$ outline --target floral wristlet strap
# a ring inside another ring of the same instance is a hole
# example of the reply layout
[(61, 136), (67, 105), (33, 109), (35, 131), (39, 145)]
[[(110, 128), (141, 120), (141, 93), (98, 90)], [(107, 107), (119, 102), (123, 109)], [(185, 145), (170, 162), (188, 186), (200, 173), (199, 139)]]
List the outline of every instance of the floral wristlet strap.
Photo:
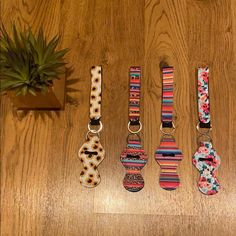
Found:
[[(213, 147), (212, 144), (211, 138), (209, 134), (212, 128), (211, 123), (210, 111), (209, 94), (209, 67), (198, 67), (198, 109), (199, 121), (197, 125), (197, 130), (199, 134), (199, 148), (193, 157), (193, 163), (200, 172), (200, 178), (198, 183), (198, 187), (200, 191), (204, 194), (208, 195), (212, 195), (218, 192), (220, 188), (219, 182), (216, 176), (216, 171), (220, 164), (220, 158)], [(200, 141), (202, 139), (208, 141)]]
[[(136, 66), (130, 67), (130, 75), (129, 73), (130, 81), (129, 86), (130, 86), (129, 109), (129, 119), (128, 128), (129, 134), (127, 138), (127, 146), (121, 154), (120, 159), (122, 163), (126, 170), (126, 174), (123, 181), (123, 185), (125, 189), (131, 192), (136, 192), (141, 190), (144, 186), (144, 181), (142, 176), (140, 172), (147, 162), (148, 157), (144, 152), (141, 144), (141, 140), (139, 134), (142, 128), (142, 125), (140, 121), (140, 101), (141, 95), (140, 97), (141, 91), (141, 68)], [(138, 128), (135, 132), (132, 128), (138, 125)]]
[[(161, 170), (159, 182), (161, 187), (166, 190), (174, 190), (180, 185), (180, 181), (179, 177), (177, 173), (177, 168), (179, 164), (183, 157), (182, 152), (178, 148), (176, 144), (175, 139), (173, 135), (175, 131), (175, 126), (173, 122), (173, 100), (174, 80), (173, 67), (164, 67), (162, 70), (163, 79), (162, 77), (162, 108), (161, 119), (162, 123), (161, 124), (160, 129), (163, 135), (162, 136), (160, 145), (157, 149), (155, 153), (155, 158), (157, 162), (160, 166)], [(164, 129), (172, 129), (168, 131)]]
[[(101, 179), (99, 174), (97, 168), (104, 158), (105, 152), (100, 142), (100, 133), (103, 127), (101, 120), (101, 96), (102, 88), (101, 90), (102, 80), (102, 66), (93, 66), (91, 69), (91, 82), (90, 105), (90, 121), (88, 125), (88, 130), (85, 143), (83, 144), (78, 153), (80, 159), (84, 166), (83, 170), (81, 171), (80, 178), (80, 182), (83, 186), (88, 187), (95, 187), (100, 183)], [(98, 129), (92, 128), (94, 126), (98, 126)]]

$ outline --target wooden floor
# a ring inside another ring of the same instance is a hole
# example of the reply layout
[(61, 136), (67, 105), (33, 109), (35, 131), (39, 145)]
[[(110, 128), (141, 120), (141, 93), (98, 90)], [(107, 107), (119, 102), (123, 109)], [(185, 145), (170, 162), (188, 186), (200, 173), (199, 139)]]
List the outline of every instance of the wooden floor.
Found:
[[(67, 74), (67, 103), (64, 112), (15, 112), (6, 96), (1, 97), (1, 235), (13, 236), (18, 235), (38, 235), (49, 236), (70, 235), (83, 236), (104, 235), (121, 236), (143, 235), (147, 236), (208, 235), (221, 236), (236, 235), (236, 96), (236, 0), (68, 0), (1, 0), (1, 21), (10, 30), (10, 23), (14, 21), (23, 27), (29, 25), (35, 30), (42, 25), (47, 35), (51, 37), (58, 33), (62, 35), (61, 47), (71, 47), (66, 59), (70, 68)], [(210, 91), (214, 146), (222, 158), (222, 164), (218, 172), (222, 190), (217, 195), (208, 197), (201, 194), (196, 187), (199, 172), (192, 166), (191, 157), (197, 147), (196, 134), (197, 113), (196, 94), (196, 67), (203, 64), (210, 65)], [(184, 158), (179, 168), (182, 185), (177, 191), (169, 192), (161, 189), (158, 183), (159, 167), (154, 159), (154, 151), (160, 141), (159, 127), (160, 123), (161, 88), (160, 63), (167, 63), (175, 67), (175, 87), (176, 137), (179, 147), (183, 150)], [(118, 159), (125, 146), (127, 129), (128, 68), (132, 65), (141, 65), (143, 70), (143, 93), (144, 99), (142, 113), (143, 131), (142, 135), (144, 147), (150, 160), (143, 170), (145, 181), (145, 188), (137, 193), (126, 192), (122, 185), (125, 170)], [(106, 152), (106, 158), (100, 166), (102, 181), (96, 189), (84, 189), (79, 183), (79, 177), (82, 166), (77, 157), (77, 151), (82, 144), (87, 131), (90, 82), (90, 67), (97, 64), (103, 65), (103, 101), (102, 108), (104, 129), (102, 133), (102, 142)]]

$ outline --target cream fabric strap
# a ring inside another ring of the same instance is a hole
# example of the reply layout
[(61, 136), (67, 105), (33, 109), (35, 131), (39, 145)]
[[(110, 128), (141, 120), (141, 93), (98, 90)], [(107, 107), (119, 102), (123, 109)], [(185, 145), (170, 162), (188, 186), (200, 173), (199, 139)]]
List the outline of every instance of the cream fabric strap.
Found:
[(93, 66), (91, 69), (91, 85), (90, 104), (90, 120), (91, 125), (98, 125), (101, 117), (101, 99), (102, 93), (101, 95), (102, 83), (102, 67), (100, 66)]

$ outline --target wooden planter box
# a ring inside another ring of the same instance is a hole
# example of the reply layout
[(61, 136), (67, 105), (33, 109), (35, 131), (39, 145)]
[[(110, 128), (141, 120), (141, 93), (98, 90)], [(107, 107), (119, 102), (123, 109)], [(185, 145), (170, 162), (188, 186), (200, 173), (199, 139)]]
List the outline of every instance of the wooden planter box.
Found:
[(64, 110), (65, 100), (65, 76), (64, 76), (58, 80), (54, 80), (53, 83), (53, 87), (50, 88), (48, 93), (45, 94), (45, 95), (39, 92), (36, 92), (37, 95), (35, 96), (28, 93), (24, 96), (23, 95), (15, 96), (15, 92), (13, 91), (8, 93), (13, 103), (13, 106), (18, 110)]

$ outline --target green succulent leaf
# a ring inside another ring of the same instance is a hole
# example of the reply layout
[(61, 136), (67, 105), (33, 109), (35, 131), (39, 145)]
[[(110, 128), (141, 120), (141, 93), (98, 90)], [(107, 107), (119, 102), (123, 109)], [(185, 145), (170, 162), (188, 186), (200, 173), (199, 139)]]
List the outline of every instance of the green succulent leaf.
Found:
[(65, 72), (64, 68), (66, 63), (63, 62), (63, 58), (69, 49), (56, 50), (59, 44), (60, 38), (58, 35), (47, 41), (42, 28), (39, 29), (38, 33), (34, 34), (30, 28), (24, 31), (18, 31), (14, 23), (12, 29), (12, 36), (10, 36), (3, 25), (0, 26), (0, 84), (1, 86), (0, 91), (15, 90), (16, 94), (20, 95), (20, 94), (24, 95), (28, 93), (35, 95), (38, 90), (44, 93), (48, 92), (49, 87), (53, 85), (53, 80), (59, 78), (61, 74)]

